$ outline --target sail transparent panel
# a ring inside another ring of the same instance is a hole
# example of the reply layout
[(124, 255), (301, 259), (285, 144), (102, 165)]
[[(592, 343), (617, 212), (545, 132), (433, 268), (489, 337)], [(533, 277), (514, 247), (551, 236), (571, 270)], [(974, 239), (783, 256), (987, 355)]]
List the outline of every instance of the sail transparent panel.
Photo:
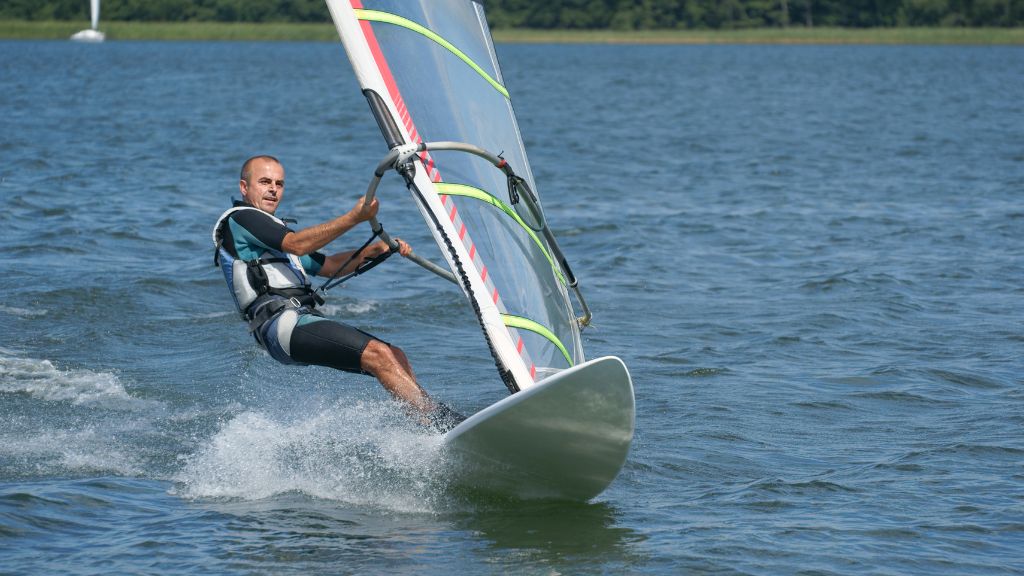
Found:
[[(468, 143), (503, 156), (521, 178), (537, 191), (480, 5), (466, 0), (353, 2), (358, 19), (371, 28), (402, 99), (399, 111), (405, 126), (414, 128), (413, 139), (421, 142), (454, 141)], [(509, 197), (506, 175), (485, 160), (469, 154), (449, 151), (437, 151), (422, 155), (426, 168), (447, 213), (490, 292), (474, 296), (494, 300), (527, 368), (535, 380), (584, 361), (578, 328), (563, 276), (541, 233), (534, 230), (516, 212), (524, 209)]]

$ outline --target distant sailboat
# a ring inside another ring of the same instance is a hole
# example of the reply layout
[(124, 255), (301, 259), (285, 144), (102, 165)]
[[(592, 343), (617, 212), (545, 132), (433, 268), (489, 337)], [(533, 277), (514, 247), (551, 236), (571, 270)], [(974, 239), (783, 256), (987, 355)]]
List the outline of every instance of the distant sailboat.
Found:
[(90, 0), (91, 16), (91, 28), (77, 32), (70, 37), (71, 40), (85, 42), (103, 42), (105, 38), (105, 34), (98, 30), (99, 10), (100, 12), (99, 0)]

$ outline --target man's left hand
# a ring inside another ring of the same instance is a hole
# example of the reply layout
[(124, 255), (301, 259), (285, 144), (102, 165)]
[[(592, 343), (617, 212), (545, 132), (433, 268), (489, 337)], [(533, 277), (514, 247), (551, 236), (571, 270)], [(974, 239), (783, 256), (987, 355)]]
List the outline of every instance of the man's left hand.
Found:
[(410, 256), (408, 255), (412, 253), (412, 248), (408, 243), (401, 239), (397, 237), (393, 239), (398, 245), (398, 253), (404, 257)]

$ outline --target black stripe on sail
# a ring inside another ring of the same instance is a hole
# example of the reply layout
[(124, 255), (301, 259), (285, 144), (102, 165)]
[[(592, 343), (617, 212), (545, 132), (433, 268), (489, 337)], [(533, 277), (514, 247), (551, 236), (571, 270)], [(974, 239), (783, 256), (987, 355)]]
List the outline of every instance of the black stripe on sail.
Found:
[(380, 95), (371, 89), (364, 89), (363, 93), (367, 100), (373, 115), (386, 141), (389, 150), (406, 143), (399, 128), (391, 114), (390, 114), (384, 101)]

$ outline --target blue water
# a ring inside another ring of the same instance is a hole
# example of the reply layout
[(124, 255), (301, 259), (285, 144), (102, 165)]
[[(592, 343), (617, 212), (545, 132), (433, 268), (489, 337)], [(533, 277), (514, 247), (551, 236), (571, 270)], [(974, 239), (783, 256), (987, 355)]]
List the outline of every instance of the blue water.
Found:
[[(450, 573), (1022, 574), (1024, 565), (1024, 50), (1018, 47), (498, 46), (547, 213), (595, 312), (595, 326), (584, 334), (588, 356), (619, 355), (632, 370), (637, 396), (637, 435), (625, 469), (609, 490), (588, 504), (468, 499), (448, 489), (438, 437), (413, 427), (372, 380), (322, 369), (281, 367), (255, 348), (236, 316), (212, 258), (208, 230), (236, 190), (238, 164), (252, 153), (275, 153), (289, 170), (284, 212), (309, 225), (350, 208), (385, 150), (338, 44), (2, 42), (0, 46), (0, 295), (0, 574), (182, 573), (227, 574)], [(454, 286), (395, 259), (332, 293), (327, 312), (403, 346), (428, 390), (466, 413), (505, 396), (468, 307)], [(382, 191), (381, 221), (427, 256), (438, 254), (406, 192), (393, 180)], [(338, 250), (363, 242), (362, 229)]]

